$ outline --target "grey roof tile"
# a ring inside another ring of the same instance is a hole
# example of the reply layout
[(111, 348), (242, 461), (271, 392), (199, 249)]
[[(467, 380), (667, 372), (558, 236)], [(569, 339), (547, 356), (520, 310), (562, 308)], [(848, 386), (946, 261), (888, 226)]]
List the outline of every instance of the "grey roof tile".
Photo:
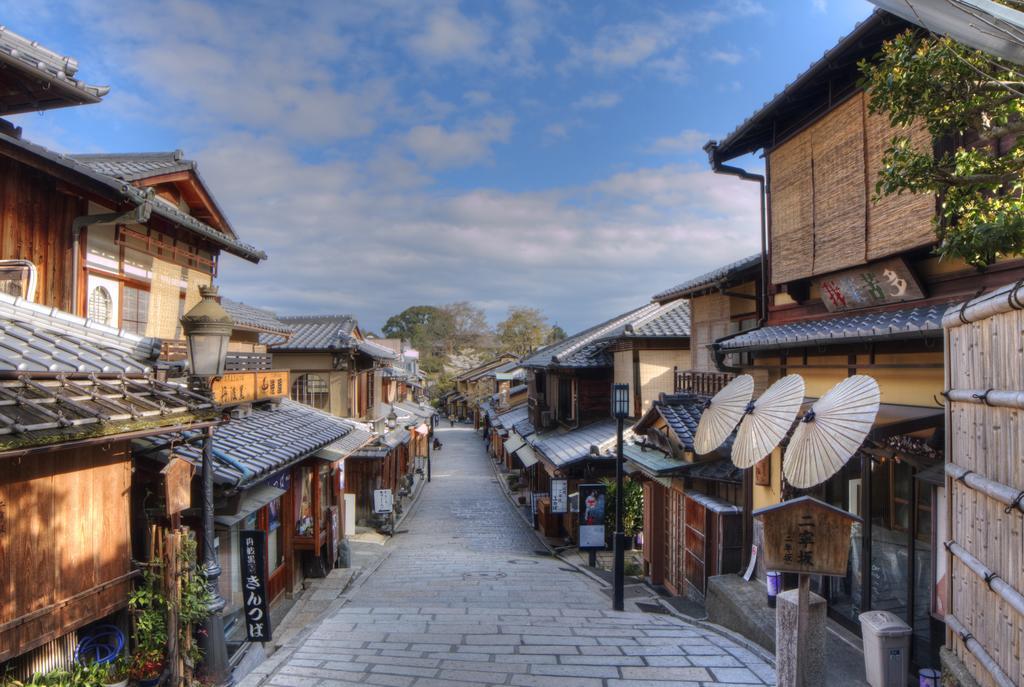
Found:
[(582, 331), (561, 341), (539, 349), (521, 362), (522, 366), (535, 368), (552, 367), (606, 367), (612, 365), (612, 358), (607, 349), (610, 337), (616, 336), (626, 325), (638, 321), (662, 308), (656, 303), (649, 303), (605, 322)]
[[(341, 439), (361, 427), (356, 423), (284, 398), (279, 404), (262, 404), (254, 406), (249, 417), (229, 421), (214, 432), (214, 470), (216, 481), (240, 486), (257, 482)], [(173, 451), (197, 465), (201, 465), (202, 457), (201, 447), (190, 444), (179, 444)], [(159, 441), (172, 438), (165, 435)]]
[(639, 338), (657, 338), (662, 337), (681, 338), (690, 336), (690, 307), (688, 302), (683, 300), (676, 300), (662, 306), (657, 310), (631, 324), (627, 324), (624, 328), (623, 336)]
[(195, 161), (185, 159), (181, 150), (166, 152), (77, 154), (70, 155), (74, 159), (89, 166), (97, 172), (128, 181), (135, 181), (160, 175), (183, 171), (192, 171), (196, 169)]
[(528, 416), (527, 418), (517, 421), (512, 427), (514, 431), (522, 437), (527, 437), (535, 433), (536, 430)]
[(870, 311), (762, 327), (716, 342), (715, 346), (725, 351), (779, 349), (795, 346), (823, 345), (861, 340), (891, 340), (917, 338), (940, 335), (942, 331), (942, 317), (948, 306), (946, 303), (879, 311)]
[(500, 428), (508, 430), (513, 428), (519, 423), (528, 419), (528, 408), (525, 406), (520, 406), (503, 413), (499, 413), (496, 417), (496, 423)]
[[(591, 454), (591, 447), (605, 445), (616, 438), (617, 424), (615, 420), (608, 419), (568, 431), (558, 431), (535, 435), (528, 440), (531, 445), (540, 452), (557, 468), (565, 466), (588, 458)], [(599, 457), (611, 459), (610, 455), (601, 453)]]
[(761, 262), (761, 255), (759, 253), (714, 269), (654, 295), (652, 300), (659, 301), (684, 297), (716, 285), (721, 282), (725, 282), (759, 266)]
[(287, 316), (278, 318), (282, 323), (291, 328), (293, 334), (285, 343), (267, 336), (269, 345), (278, 350), (331, 350), (351, 347), (353, 339), (352, 333), (356, 325), (355, 319), (347, 315), (335, 315), (331, 316)]
[(273, 311), (258, 308), (226, 298), (221, 298), (221, 304), (237, 326), (260, 331), (287, 335), (292, 332), (292, 328), (281, 321)]
[[(23, 90), (27, 92), (24, 97), (16, 101), (6, 98), (4, 115), (8, 115), (65, 106), (72, 103), (79, 104), (96, 103), (110, 91), (109, 86), (94, 86), (75, 78), (78, 70), (78, 62), (73, 58), (59, 55), (36, 42), (22, 36), (0, 25), (0, 61), (6, 68), (20, 72), (25, 83)], [(27, 86), (31, 81), (46, 85), (42, 88), (32, 90)]]
[(66, 313), (57, 309), (29, 302), (0, 293), (0, 371), (123, 374), (141, 375), (150, 371), (160, 353), (160, 344), (157, 340), (139, 336)]

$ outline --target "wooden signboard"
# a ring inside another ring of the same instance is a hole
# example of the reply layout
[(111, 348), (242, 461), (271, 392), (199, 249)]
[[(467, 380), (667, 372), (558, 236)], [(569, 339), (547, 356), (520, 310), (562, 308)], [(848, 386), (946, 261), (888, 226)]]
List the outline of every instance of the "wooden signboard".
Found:
[(269, 371), (237, 372), (228, 373), (213, 381), (212, 388), (214, 397), (217, 403), (223, 406), (250, 402), (287, 396), (290, 390), (289, 385), (289, 372), (285, 370), (273, 370)]
[(830, 312), (839, 312), (920, 299), (924, 297), (924, 292), (914, 273), (902, 258), (891, 258), (822, 277), (816, 280), (822, 301)]
[(859, 517), (808, 496), (754, 511), (753, 516), (760, 519), (764, 526), (763, 552), (766, 570), (782, 572), (836, 576), (845, 576), (847, 569), (852, 523), (862, 521)]
[(768, 457), (758, 462), (754, 465), (754, 483), (758, 486), (771, 486), (771, 454)]
[(170, 517), (191, 507), (191, 482), (195, 470), (194, 465), (187, 460), (179, 456), (172, 456), (168, 464), (160, 472), (164, 475), (166, 504), (166, 514)]

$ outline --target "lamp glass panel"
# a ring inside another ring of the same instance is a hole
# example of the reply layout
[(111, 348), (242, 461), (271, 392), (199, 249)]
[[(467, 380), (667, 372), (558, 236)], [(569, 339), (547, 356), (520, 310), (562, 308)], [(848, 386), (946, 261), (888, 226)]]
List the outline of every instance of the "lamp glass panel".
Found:
[(228, 337), (216, 334), (190, 334), (188, 340), (189, 356), (193, 374), (197, 376), (223, 376), (225, 366)]

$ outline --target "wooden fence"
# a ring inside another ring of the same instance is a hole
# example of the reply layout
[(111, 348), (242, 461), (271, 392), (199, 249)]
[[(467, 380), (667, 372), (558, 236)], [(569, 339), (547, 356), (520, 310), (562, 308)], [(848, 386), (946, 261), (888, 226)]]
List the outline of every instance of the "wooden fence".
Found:
[(982, 685), (1010, 686), (1024, 684), (1024, 547), (1024, 387), (1024, 285), (1018, 282), (949, 310), (943, 321), (946, 330), (947, 438), (947, 555), (948, 587), (946, 603), (947, 646)]

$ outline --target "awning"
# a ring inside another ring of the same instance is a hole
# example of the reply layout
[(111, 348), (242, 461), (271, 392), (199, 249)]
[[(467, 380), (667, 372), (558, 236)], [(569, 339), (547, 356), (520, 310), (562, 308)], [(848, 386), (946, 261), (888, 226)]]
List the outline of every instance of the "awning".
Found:
[(506, 451), (511, 454), (516, 452), (518, 449), (526, 444), (525, 440), (517, 434), (513, 434), (503, 443)]
[(646, 471), (638, 464), (628, 460), (626, 460), (624, 464), (624, 470), (627, 474), (640, 473), (643, 477), (643, 478), (654, 482), (666, 488), (670, 488), (673, 480), (669, 477), (663, 477), (650, 474)]
[(262, 484), (242, 492), (237, 512), (233, 514), (215, 515), (215, 522), (226, 527), (231, 527), (280, 496), (286, 493), (286, 491), (266, 484)]
[(539, 462), (539, 460), (531, 446), (524, 444), (515, 453), (525, 468), (529, 468)]

